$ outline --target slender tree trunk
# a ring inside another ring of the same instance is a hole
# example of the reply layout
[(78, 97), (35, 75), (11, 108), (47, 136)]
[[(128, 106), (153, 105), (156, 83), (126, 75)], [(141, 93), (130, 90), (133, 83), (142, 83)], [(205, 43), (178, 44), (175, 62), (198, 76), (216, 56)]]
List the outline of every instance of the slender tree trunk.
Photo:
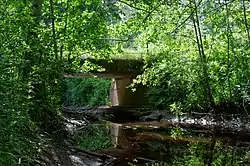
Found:
[[(68, 25), (68, 21), (69, 9), (69, 0), (67, 0), (66, 12), (65, 21), (64, 29), (63, 30), (64, 41), (65, 43), (66, 39), (65, 36), (66, 38), (66, 33)], [(63, 55), (64, 43), (62, 43), (60, 47), (60, 58), (62, 61)]]
[(52, 32), (53, 38), (54, 50), (55, 58), (58, 59), (58, 51), (57, 47), (58, 49), (57, 44), (56, 35), (55, 24), (55, 20), (54, 11), (53, 0), (50, 0), (50, 10), (52, 25)]
[(204, 48), (202, 38), (202, 34), (200, 29), (200, 25), (199, 21), (198, 12), (197, 6), (195, 0), (193, 2), (195, 10), (194, 14), (196, 15), (194, 16), (193, 17), (193, 22), (195, 34), (197, 45), (199, 53), (199, 55), (201, 60), (201, 64), (202, 74), (204, 76), (201, 76), (203, 87), (204, 87), (205, 97), (206, 98), (208, 103), (208, 107), (213, 107), (214, 105), (214, 100), (212, 94), (209, 78), (208, 71), (207, 60), (206, 56), (204, 52)]
[(246, 13), (245, 0), (242, 0), (243, 6), (244, 20), (244, 22), (247, 34), (248, 38), (248, 44), (250, 44), (250, 36), (248, 24), (247, 19)]
[(226, 5), (227, 22), (227, 80), (229, 91), (229, 97), (231, 100), (232, 96), (231, 88), (230, 73), (230, 34), (231, 36), (230, 31), (231, 33), (230, 29), (229, 18), (229, 13), (228, 8), (227, 1), (225, 1)]
[(32, 19), (33, 17), (34, 22), (29, 28), (29, 30), (27, 36), (27, 42), (30, 48), (30, 51), (25, 54), (25, 61), (27, 62), (25, 68), (25, 73), (24, 77), (29, 80), (31, 87), (29, 95), (31, 96), (32, 104), (33, 106), (30, 108), (29, 113), (31, 118), (36, 122), (40, 120), (37, 116), (39, 114), (37, 108), (41, 107), (41, 102), (44, 99), (45, 83), (40, 81), (39, 78), (40, 76), (37, 74), (34, 75), (33, 67), (35, 66), (39, 66), (42, 62), (43, 57), (41, 56), (43, 55), (40, 49), (39, 48), (40, 42), (38, 36), (38, 32), (40, 21), (41, 21), (42, 9), (43, 0), (31, 0), (32, 6), (31, 13)]
[(31, 51), (26, 51), (28, 52), (24, 53), (24, 68), (22, 72), (23, 77), (23, 81), (28, 80), (29, 74), (30, 74), (32, 70), (32, 66), (34, 63), (34, 61), (37, 61), (41, 59), (41, 55), (39, 58), (37, 55), (37, 53), (35, 49), (34, 51), (34, 46), (37, 41), (37, 35), (36, 30), (39, 25), (39, 23), (41, 19), (41, 12), (43, 1), (44, 0), (30, 0), (30, 2), (32, 3), (31, 14), (32, 18), (33, 16), (34, 23), (29, 27), (26, 39), (27, 45), (29, 45), (31, 49)]
[[(38, 35), (39, 31), (40, 24), (42, 12), (42, 8), (43, 0), (31, 0), (32, 4), (32, 10), (31, 10), (34, 21), (33, 25), (30, 29), (28, 35), (29, 45), (31, 51), (26, 54), (25, 60), (29, 61), (30, 66), (26, 66), (28, 70), (29, 79), (32, 93), (30, 93), (32, 105), (32, 107), (30, 107), (29, 114), (32, 120), (38, 124), (42, 129), (51, 134), (58, 136), (64, 132), (63, 130), (64, 128), (58, 113), (55, 108), (55, 103), (53, 103), (54, 99), (50, 102), (50, 94), (54, 93), (58, 93), (57, 85), (55, 85), (55, 81), (60, 81), (60, 65), (57, 61), (57, 47), (55, 29), (55, 24), (52, 25), (52, 33), (53, 45), (52, 45), (55, 57), (56, 61), (47, 61), (48, 57), (44, 57), (47, 55), (46, 51), (49, 53), (50, 49), (44, 50), (43, 45), (40, 44), (41, 40)], [(55, 69), (55, 73), (46, 72), (46, 67), (47, 69), (48, 62), (54, 65)], [(53, 6), (50, 5), (51, 11), (53, 10)], [(48, 90), (49, 85), (51, 91)], [(55, 134), (56, 131), (60, 132)], [(50, 15), (53, 16), (53, 13)], [(40, 69), (44, 68), (44, 70)]]

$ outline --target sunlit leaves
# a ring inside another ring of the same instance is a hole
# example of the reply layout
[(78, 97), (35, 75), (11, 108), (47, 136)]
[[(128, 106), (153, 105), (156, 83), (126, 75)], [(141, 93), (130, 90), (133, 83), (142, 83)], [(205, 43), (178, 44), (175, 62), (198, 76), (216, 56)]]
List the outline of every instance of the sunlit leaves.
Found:
[[(194, 31), (193, 21), (194, 11), (194, 1), (183, 1), (159, 2), (153, 1), (148, 2), (142, 1), (126, 1), (120, 3), (120, 10), (128, 8), (131, 15), (127, 14), (127, 19), (123, 19), (124, 21), (112, 26), (116, 36), (133, 41), (133, 45), (138, 51), (142, 50), (145, 54), (145, 58), (146, 62), (150, 62), (151, 65), (146, 64), (145, 72), (137, 78), (139, 79), (135, 82), (154, 86), (159, 85), (165, 80), (165, 84), (170, 85), (171, 80), (181, 80), (189, 91), (187, 99), (189, 103), (204, 103), (204, 84), (208, 84), (211, 88), (214, 94), (214, 99), (216, 103), (224, 100), (231, 101), (230, 97), (232, 90), (235, 86), (247, 82), (249, 55), (249, 45), (247, 35), (247, 28), (250, 20), (248, 14), (244, 17), (243, 1), (200, 1), (196, 0), (199, 23), (199, 27), (201, 35), (197, 38), (203, 43), (197, 43)], [(204, 49), (205, 61), (199, 55), (198, 47)], [(204, 66), (206, 66), (209, 74), (205, 82), (205, 80)], [(244, 1), (246, 6), (245, 12), (249, 13), (249, 2)], [(129, 49), (125, 47), (118, 47), (125, 51)], [(174, 83), (176, 86), (171, 87), (178, 89), (179, 84)], [(157, 62), (151, 60), (158, 59)], [(165, 76), (170, 74), (170, 78)]]

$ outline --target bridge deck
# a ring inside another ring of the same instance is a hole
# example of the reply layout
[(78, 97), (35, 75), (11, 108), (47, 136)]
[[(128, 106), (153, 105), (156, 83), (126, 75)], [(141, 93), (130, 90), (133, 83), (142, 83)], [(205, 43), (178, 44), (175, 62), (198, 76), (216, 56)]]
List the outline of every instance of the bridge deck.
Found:
[[(95, 69), (88, 72), (95, 73), (105, 73), (104, 75), (98, 75), (101, 76), (105, 77), (109, 77), (112, 75), (116, 76), (121, 75), (128, 75), (132, 74), (137, 75), (142, 73), (144, 64), (144, 60), (142, 59), (124, 59), (120, 58), (102, 59), (97, 59), (90, 57), (82, 57), (81, 62), (82, 66), (85, 62), (90, 62), (101, 67), (105, 69), (105, 71), (100, 72)], [(107, 74), (109, 75), (105, 75), (105, 74)]]
[(136, 74), (132, 74), (116, 73), (68, 73), (70, 74), (65, 74), (64, 77), (68, 78), (72, 78), (76, 77), (74, 78), (90, 77), (94, 77), (109, 78), (131, 78), (136, 77)]

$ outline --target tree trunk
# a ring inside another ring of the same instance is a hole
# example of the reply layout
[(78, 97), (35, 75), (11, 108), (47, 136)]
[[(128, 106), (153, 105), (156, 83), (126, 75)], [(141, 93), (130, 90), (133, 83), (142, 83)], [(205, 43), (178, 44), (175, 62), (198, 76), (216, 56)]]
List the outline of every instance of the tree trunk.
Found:
[(51, 14), (52, 28), (52, 32), (53, 38), (54, 50), (55, 58), (57, 61), (58, 57), (58, 53), (57, 44), (56, 36), (55, 23), (54, 8), (53, 4), (53, 0), (50, 0), (50, 10)]
[(202, 39), (202, 35), (201, 33), (199, 20), (198, 13), (197, 5), (195, 1), (195, 0), (192, 2), (194, 3), (195, 13), (194, 11), (195, 16), (193, 16), (193, 22), (195, 34), (197, 45), (201, 62), (200, 66), (202, 70), (202, 74), (201, 78), (203, 87), (204, 88), (205, 96), (206, 99), (208, 104), (207, 103), (209, 109), (210, 108), (214, 106), (214, 100), (212, 95), (212, 91), (211, 89), (209, 76), (208, 71), (207, 59), (205, 54), (204, 52), (204, 48)]

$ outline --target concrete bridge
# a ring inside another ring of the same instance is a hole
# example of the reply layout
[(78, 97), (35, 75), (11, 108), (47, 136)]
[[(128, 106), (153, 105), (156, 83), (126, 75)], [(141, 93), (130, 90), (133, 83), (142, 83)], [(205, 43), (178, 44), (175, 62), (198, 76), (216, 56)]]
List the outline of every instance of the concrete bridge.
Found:
[[(109, 60), (105, 59), (97, 59), (89, 57), (81, 57), (81, 65), (87, 62), (99, 66), (99, 67), (88, 71), (89, 72), (75, 73), (68, 73), (64, 76), (69, 77), (93, 77), (110, 78), (112, 79), (110, 89), (110, 101), (112, 104), (112, 106), (123, 106), (134, 107), (139, 106), (148, 105), (148, 98), (146, 94), (148, 90), (148, 88), (142, 85), (138, 85), (135, 92), (128, 88), (127, 88), (133, 81), (135, 77), (143, 72), (143, 67), (144, 63), (143, 59), (131, 59), (113, 58)], [(106, 70), (97, 70), (101, 68)]]

